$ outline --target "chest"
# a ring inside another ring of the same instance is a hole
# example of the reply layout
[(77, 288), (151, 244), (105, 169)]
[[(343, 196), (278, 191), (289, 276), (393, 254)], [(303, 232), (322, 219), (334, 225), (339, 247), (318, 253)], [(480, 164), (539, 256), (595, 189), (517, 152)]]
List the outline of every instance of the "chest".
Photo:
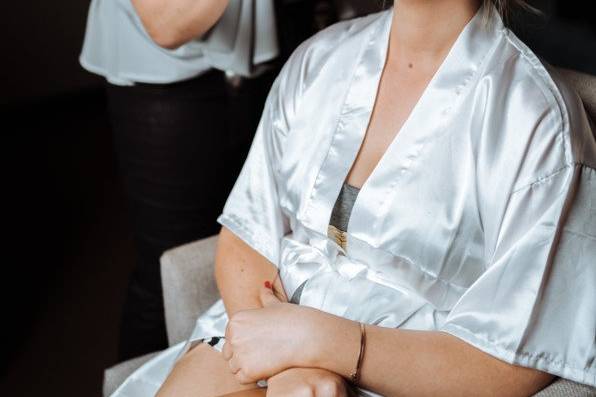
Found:
[[(295, 225), (327, 238), (333, 207), (345, 182), (359, 188), (345, 231), (346, 254), (366, 262), (369, 258), (357, 256), (366, 251), (353, 248), (363, 244), (402, 260), (398, 263), (409, 263), (422, 274), (456, 285), (466, 286), (485, 270), (485, 249), (481, 205), (484, 186), (480, 186), (482, 171), (478, 165), (475, 137), (482, 133), (476, 126), (481, 125), (482, 109), (474, 108), (474, 96), (466, 93), (473, 87), (475, 70), (457, 72), (464, 80), (457, 82), (445, 66), (428, 82), (420, 81), (417, 86), (402, 90), (408, 94), (400, 98), (392, 84), (381, 83), (385, 53), (375, 46), (364, 48), (355, 62), (349, 57), (331, 60), (302, 94), (297, 115), (285, 140), (280, 163), (276, 165), (281, 207)], [(374, 107), (379, 97), (381, 102), (394, 105)], [(392, 106), (400, 111), (388, 111)]]
[[(396, 139), (390, 146), (372, 173), (360, 188), (351, 206), (351, 210), (339, 243), (346, 249), (348, 254), (367, 262), (370, 258), (358, 258), (361, 251), (352, 248), (364, 244), (404, 259), (425, 274), (456, 285), (466, 286), (485, 270), (485, 249), (478, 181), (469, 132), (456, 123), (433, 130), (434, 135), (421, 128), (418, 135), (407, 132)], [(301, 133), (291, 136), (280, 167), (279, 183), (283, 209), (300, 226), (333, 238), (334, 234), (328, 232), (334, 208), (359, 145), (364, 138), (344, 120), (338, 124), (344, 128), (332, 134), (315, 134), (306, 140)], [(319, 117), (320, 124), (329, 127), (334, 124)]]
[(369, 177), (400, 130), (419, 99), (432, 76), (432, 72), (424, 71), (415, 71), (409, 66), (399, 66), (397, 61), (387, 63), (381, 77), (369, 124), (366, 128), (364, 139), (352, 166), (347, 176), (347, 183), (353, 186), (361, 187)]

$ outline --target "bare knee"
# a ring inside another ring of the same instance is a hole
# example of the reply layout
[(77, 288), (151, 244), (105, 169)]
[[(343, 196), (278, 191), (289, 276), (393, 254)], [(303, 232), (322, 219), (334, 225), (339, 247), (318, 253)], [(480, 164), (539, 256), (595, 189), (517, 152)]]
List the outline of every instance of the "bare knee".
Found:
[(250, 385), (241, 385), (230, 371), (227, 363), (223, 358), (220, 352), (214, 349), (207, 344), (199, 344), (180, 358), (163, 384), (155, 397), (212, 397), (257, 388), (256, 384)]

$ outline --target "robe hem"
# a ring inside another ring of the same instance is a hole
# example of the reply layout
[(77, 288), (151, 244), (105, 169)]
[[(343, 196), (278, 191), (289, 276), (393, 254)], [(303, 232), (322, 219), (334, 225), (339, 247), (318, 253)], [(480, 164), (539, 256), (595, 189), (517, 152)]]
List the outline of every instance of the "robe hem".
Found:
[(543, 357), (537, 357), (536, 354), (527, 352), (515, 352), (498, 345), (494, 342), (480, 336), (468, 329), (459, 325), (452, 323), (448, 323), (439, 329), (439, 331), (450, 334), (497, 358), (510, 364), (537, 369), (573, 381), (587, 385), (592, 387), (596, 387), (596, 369), (589, 369), (589, 370), (573, 367), (561, 361), (557, 361)]

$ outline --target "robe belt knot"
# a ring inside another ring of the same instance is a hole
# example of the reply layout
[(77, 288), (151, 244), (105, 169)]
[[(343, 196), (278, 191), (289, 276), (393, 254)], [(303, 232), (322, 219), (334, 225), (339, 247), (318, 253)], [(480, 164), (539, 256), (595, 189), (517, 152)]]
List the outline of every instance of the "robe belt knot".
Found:
[(283, 238), (280, 259), (280, 276), (287, 296), (291, 297), (296, 289), (304, 282), (316, 274), (326, 272), (335, 272), (345, 278), (350, 280), (359, 275), (366, 272), (369, 268), (366, 264), (343, 255), (343, 250), (331, 240), (327, 240), (320, 238), (310, 238), (308, 244), (302, 243), (296, 240), (288, 238)]

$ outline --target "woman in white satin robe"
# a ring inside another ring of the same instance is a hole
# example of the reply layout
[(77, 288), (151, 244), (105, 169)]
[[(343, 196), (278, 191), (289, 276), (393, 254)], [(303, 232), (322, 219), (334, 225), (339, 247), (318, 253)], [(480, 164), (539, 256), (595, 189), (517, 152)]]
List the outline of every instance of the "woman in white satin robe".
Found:
[[(594, 386), (596, 382), (596, 144), (588, 118), (577, 95), (505, 26), (496, 11), (484, 22), (481, 9), (464, 28), (407, 119), (357, 196), (349, 221), (345, 249), (327, 234), (331, 210), (365, 136), (386, 57), (393, 9), (334, 25), (302, 44), (291, 57), (274, 84), (246, 162), (218, 221), (277, 266), (288, 298), (304, 283), (299, 303), (354, 320), (387, 327), (448, 332), (496, 358)], [(189, 342), (174, 346), (136, 371), (114, 395), (138, 397), (155, 393), (176, 360), (197, 339), (225, 335), (227, 316), (221, 299), (199, 317)], [(361, 395), (377, 395), (361, 388)]]

